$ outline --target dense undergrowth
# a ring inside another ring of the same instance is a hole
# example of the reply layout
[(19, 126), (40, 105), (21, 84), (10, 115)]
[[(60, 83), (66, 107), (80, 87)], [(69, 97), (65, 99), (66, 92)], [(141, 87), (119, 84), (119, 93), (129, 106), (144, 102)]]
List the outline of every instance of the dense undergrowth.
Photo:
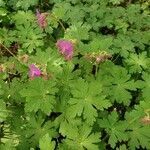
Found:
[(44, 0), (0, 0), (0, 150), (58, 150), (109, 150), (113, 149), (118, 150), (132, 150), (137, 149), (142, 150), (150, 148), (150, 51), (149, 47), (150, 39), (150, 23), (149, 0)]

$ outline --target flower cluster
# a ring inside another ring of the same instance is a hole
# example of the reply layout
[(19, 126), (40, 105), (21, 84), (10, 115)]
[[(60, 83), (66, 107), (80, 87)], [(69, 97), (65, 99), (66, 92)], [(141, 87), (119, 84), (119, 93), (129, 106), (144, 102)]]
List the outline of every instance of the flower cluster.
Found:
[(109, 60), (112, 56), (111, 55), (106, 53), (102, 53), (98, 54), (92, 53), (93, 54), (89, 54), (85, 55), (85, 58), (89, 60), (90, 60), (90, 62), (98, 64), (107, 60), (108, 58)]
[(61, 39), (62, 40), (58, 40), (56, 44), (57, 48), (58, 48), (60, 53), (63, 55), (66, 60), (71, 60), (73, 56), (73, 52), (74, 48), (73, 47), (73, 43), (72, 42), (67, 40)]
[(33, 64), (30, 64), (29, 69), (29, 77), (30, 79), (34, 79), (36, 77), (40, 77), (41, 76), (41, 72), (40, 69)]
[(49, 13), (40, 13), (39, 10), (36, 10), (36, 14), (37, 20), (39, 26), (44, 29), (47, 25), (47, 22), (46, 18), (48, 14)]

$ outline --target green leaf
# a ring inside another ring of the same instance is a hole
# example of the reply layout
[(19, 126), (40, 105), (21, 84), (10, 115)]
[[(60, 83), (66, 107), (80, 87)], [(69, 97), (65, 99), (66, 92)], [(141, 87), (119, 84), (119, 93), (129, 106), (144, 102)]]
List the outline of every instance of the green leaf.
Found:
[[(85, 15), (85, 11), (83, 10), (83, 6), (81, 5), (76, 5), (76, 7), (70, 6), (69, 8), (71, 11), (66, 15), (66, 19), (68, 19), (68, 23), (71, 22), (69, 23), (75, 24), (82, 21), (84, 19)], [(80, 14), (81, 15), (76, 15), (76, 14)]]
[[(44, 117), (45, 119), (45, 115), (41, 114), (43, 113), (40, 113), (40, 112), (35, 115), (36, 114), (30, 114), (30, 115), (26, 117), (26, 125), (22, 127), (21, 142), (25, 142), (20, 144), (22, 145), (20, 146), (24, 146), (25, 143), (31, 147), (36, 148), (34, 147), (38, 146), (40, 141), (41, 141), (41, 145), (43, 149), (43, 145), (42, 141), (47, 137), (46, 133), (47, 134), (49, 135), (49, 138), (46, 140), (45, 140), (48, 145), (48, 140), (52, 145), (54, 144), (52, 144), (50, 139), (54, 137), (56, 137), (57, 133), (55, 127), (54, 128), (54, 123), (51, 121), (46, 121), (45, 123)], [(24, 138), (25, 137), (27, 138)]]
[(115, 150), (127, 150), (127, 148), (125, 144), (122, 145), (118, 148)]
[(55, 142), (50, 140), (52, 139), (51, 138), (48, 133), (46, 134), (40, 139), (39, 144), (41, 150), (54, 150), (55, 148)]
[(25, 1), (20, 0), (16, 3), (16, 7), (20, 7), (24, 9), (25, 10), (26, 10), (31, 6), (37, 5), (38, 1), (39, 0), (31, 0), (33, 1), (27, 0), (23, 0)]
[(98, 77), (102, 82), (104, 85), (104, 92), (110, 96), (110, 98), (113, 102), (115, 101), (119, 103), (123, 103), (124, 105), (128, 105), (130, 104), (130, 100), (132, 97), (131, 92), (130, 94), (129, 90), (136, 90), (137, 85), (136, 84), (133, 80), (129, 79), (131, 78), (131, 76), (127, 71), (125, 68), (112, 65), (109, 63), (105, 63), (103, 67), (103, 73), (102, 71), (98, 73)]
[(15, 38), (16, 31), (8, 30), (5, 28), (0, 28), (0, 42), (2, 43), (7, 47), (9, 47), (15, 40), (16, 42), (16, 36)]
[(70, 100), (69, 103), (70, 107), (68, 109), (68, 115), (74, 118), (74, 117), (83, 115), (83, 117), (89, 125), (90, 124), (94, 124), (92, 123), (96, 120), (97, 114), (97, 110), (92, 106), (94, 106), (99, 110), (104, 110), (104, 108), (107, 108), (111, 106), (111, 102), (110, 104), (109, 100), (105, 99), (105, 97), (102, 93), (102, 89), (101, 84), (96, 81), (92, 81), (89, 83), (83, 80), (84, 79), (80, 79), (72, 83), (71, 86), (71, 92), (73, 96)]
[(118, 37), (114, 39), (113, 43), (114, 47), (112, 49), (113, 53), (118, 53), (125, 58), (129, 55), (129, 53), (134, 51), (134, 45), (130, 38), (130, 37), (120, 34), (117, 36)]
[(101, 37), (100, 36), (93, 38), (93, 39), (89, 44), (85, 44), (81, 45), (82, 43), (79, 45), (81, 48), (83, 52), (83, 54), (85, 54), (90, 53), (90, 54), (94, 52), (95, 53), (100, 53), (105, 51), (107, 52), (111, 52), (110, 49), (111, 45), (112, 47), (113, 38), (111, 37)]
[(126, 141), (127, 141), (128, 137), (126, 133), (125, 132), (126, 126), (125, 122), (121, 121), (120, 122), (118, 116), (117, 112), (113, 112), (106, 118), (100, 119), (99, 122), (98, 121), (100, 127), (105, 129), (105, 130), (109, 136), (109, 138), (108, 143), (112, 146), (110, 147), (115, 148), (117, 142)]
[(17, 26), (17, 37), (20, 43), (22, 43), (22, 47), (24, 50), (25, 51), (29, 51), (27, 52), (32, 53), (34, 49), (38, 49), (37, 48), (42, 46), (44, 45), (43, 40), (43, 39), (45, 35), (46, 34), (43, 34), (41, 29), (36, 26), (38, 25), (32, 24), (32, 26), (30, 22), (25, 23), (27, 24)]
[(136, 54), (130, 54), (128, 59), (125, 60), (125, 64), (126, 62), (128, 67), (129, 65), (129, 71), (132, 73), (136, 73), (136, 72), (140, 73), (145, 70), (149, 69), (150, 65), (150, 58), (147, 57), (147, 53), (145, 52), (142, 53), (138, 55)]
[(38, 110), (42, 110), (43, 112), (47, 114), (51, 113), (52, 110), (54, 106), (55, 102), (55, 96), (54, 96), (57, 91), (57, 88), (55, 86), (55, 82), (53, 81), (48, 81), (44, 80), (41, 78), (37, 78), (31, 81), (30, 81), (26, 88), (22, 89), (20, 93), (22, 96), (26, 98), (26, 102), (25, 107), (26, 112), (33, 112), (31, 111), (37, 112)]
[(28, 22), (34, 23), (35, 21), (35, 15), (31, 12), (33, 11), (28, 10), (30, 11), (20, 11), (20, 9), (17, 13), (12, 16), (12, 19), (15, 21), (16, 25), (17, 26), (22, 24), (26, 24)]
[(24, 102), (24, 99), (22, 99), (20, 93), (19, 94), (20, 90), (21, 89), (25, 86), (19, 81), (21, 80), (13, 79), (14, 80), (10, 83), (12, 84), (4, 83), (2, 84), (4, 92), (4, 98), (8, 100), (10, 101), (8, 102), (19, 102), (17, 103), (21, 102)]
[(143, 73), (143, 77), (142, 75), (143, 81), (142, 80), (138, 80), (136, 83), (138, 88), (142, 89), (142, 95), (144, 99), (149, 100), (150, 94), (149, 90), (150, 92), (150, 77), (149, 73), (145, 73), (147, 72)]
[(75, 39), (79, 41), (82, 40), (88, 40), (89, 38), (89, 33), (88, 32), (90, 28), (88, 25), (80, 23), (77, 23), (77, 24), (70, 26), (71, 27), (67, 29), (65, 33), (65, 36), (63, 36), (67, 39)]
[(149, 135), (150, 131), (150, 129), (147, 125), (147, 127), (135, 128), (131, 130), (133, 131), (129, 133), (130, 140), (129, 143), (130, 148), (133, 149), (140, 148), (140, 145), (143, 149), (146, 148), (148, 149), (150, 146), (150, 139), (149, 141), (150, 137)]
[(130, 149), (133, 149), (140, 148), (140, 145), (144, 150), (144, 148), (148, 149), (150, 146), (150, 137), (149, 132), (150, 134), (149, 121), (148, 123), (146, 119), (149, 119), (150, 109), (150, 102), (141, 101), (140, 104), (135, 106), (135, 109), (130, 112), (127, 112), (125, 116), (127, 124), (126, 122), (126, 126), (127, 125), (126, 129), (129, 139), (129, 143)]
[(0, 122), (4, 122), (2, 121), (6, 120), (6, 118), (8, 115), (8, 109), (7, 111), (5, 102), (1, 99), (0, 100)]
[(92, 128), (85, 124), (82, 124), (84, 125), (79, 127), (77, 132), (77, 136), (71, 137), (73, 138), (66, 138), (68, 139), (64, 140), (64, 144), (66, 144), (68, 146), (69, 150), (82, 150), (86, 149), (93, 150), (97, 150), (99, 149), (97, 143), (101, 142), (100, 141), (100, 139), (101, 135), (98, 133), (91, 133)]
[(65, 20), (67, 15), (66, 15), (69, 10), (70, 12), (70, 7), (71, 7), (69, 3), (65, 2), (59, 3), (60, 2), (56, 3), (53, 9), (53, 12), (56, 18)]
[(72, 118), (67, 116), (66, 111), (67, 111), (66, 108), (64, 108), (62, 114), (55, 119), (55, 125), (59, 127), (59, 133), (65, 137), (66, 135), (68, 138), (72, 138), (76, 136), (77, 136), (78, 132), (78, 126), (82, 125), (81, 124), (81, 120), (80, 118), (76, 118), (72, 119)]

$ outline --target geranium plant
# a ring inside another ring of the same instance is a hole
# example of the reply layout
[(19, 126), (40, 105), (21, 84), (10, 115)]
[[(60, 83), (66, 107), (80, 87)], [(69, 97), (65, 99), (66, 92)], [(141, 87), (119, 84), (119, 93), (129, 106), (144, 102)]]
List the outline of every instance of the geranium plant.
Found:
[(149, 47), (150, 39), (149, 33), (150, 25), (149, 5), (148, 1), (140, 0), (47, 0), (43, 1), (35, 0), (14, 0), (12, 1), (0, 0), (0, 150), (101, 150), (145, 150), (150, 148), (150, 51)]

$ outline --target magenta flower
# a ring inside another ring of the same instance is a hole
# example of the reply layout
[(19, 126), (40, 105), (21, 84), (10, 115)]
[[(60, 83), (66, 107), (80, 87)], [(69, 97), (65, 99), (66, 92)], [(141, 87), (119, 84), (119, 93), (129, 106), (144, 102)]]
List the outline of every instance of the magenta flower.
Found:
[(71, 60), (73, 56), (73, 43), (71, 41), (65, 40), (58, 40), (56, 44), (56, 45), (60, 52), (64, 57), (66, 60)]
[(32, 79), (34, 79), (34, 77), (38, 77), (41, 76), (41, 72), (39, 68), (38, 68), (33, 64), (32, 63), (29, 67), (29, 77)]
[(47, 26), (47, 22), (46, 18), (48, 14), (46, 13), (40, 13), (39, 10), (36, 10), (36, 15), (38, 24), (41, 28), (45, 28)]

